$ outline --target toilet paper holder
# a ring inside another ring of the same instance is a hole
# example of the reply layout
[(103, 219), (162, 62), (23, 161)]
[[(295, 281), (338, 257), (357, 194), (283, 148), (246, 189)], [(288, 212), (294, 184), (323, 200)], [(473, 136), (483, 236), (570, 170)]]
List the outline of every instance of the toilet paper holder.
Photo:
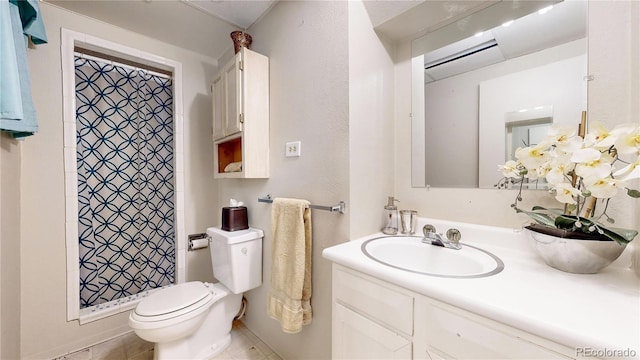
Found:
[(188, 235), (188, 251), (193, 251), (209, 247), (209, 242), (211, 238), (205, 233), (199, 233), (197, 234), (192, 234)]

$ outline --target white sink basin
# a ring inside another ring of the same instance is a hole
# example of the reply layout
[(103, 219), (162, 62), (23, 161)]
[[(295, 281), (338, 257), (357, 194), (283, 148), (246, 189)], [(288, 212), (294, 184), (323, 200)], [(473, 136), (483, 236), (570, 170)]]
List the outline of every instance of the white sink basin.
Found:
[(457, 250), (421, 243), (422, 238), (415, 236), (386, 236), (371, 239), (364, 242), (361, 248), (363, 253), (373, 260), (391, 267), (403, 270), (437, 277), (470, 278), (487, 277), (501, 272), (504, 268), (503, 262), (493, 254), (479, 248), (461, 243), (463, 249)]

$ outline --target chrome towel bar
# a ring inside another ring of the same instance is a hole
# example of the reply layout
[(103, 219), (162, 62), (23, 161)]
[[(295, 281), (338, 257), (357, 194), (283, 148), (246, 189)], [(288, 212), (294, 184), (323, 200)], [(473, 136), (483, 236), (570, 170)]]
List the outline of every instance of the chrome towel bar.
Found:
[[(333, 212), (339, 212), (340, 214), (344, 214), (346, 210), (346, 203), (343, 201), (341, 201), (336, 205), (331, 206), (315, 205), (312, 204), (308, 206), (312, 209), (323, 210)], [(258, 197), (258, 202), (269, 203), (273, 203), (273, 198), (268, 194), (262, 198)]]

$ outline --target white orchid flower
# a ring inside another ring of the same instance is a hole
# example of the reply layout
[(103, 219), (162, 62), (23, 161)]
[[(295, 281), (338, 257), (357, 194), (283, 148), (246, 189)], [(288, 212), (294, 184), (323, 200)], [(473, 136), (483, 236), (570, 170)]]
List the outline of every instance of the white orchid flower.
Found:
[(629, 164), (623, 168), (615, 172), (614, 172), (613, 176), (622, 181), (627, 181), (633, 179), (640, 178), (640, 155), (635, 162)]
[(550, 163), (550, 168), (545, 177), (548, 183), (552, 185), (558, 185), (566, 180), (566, 175), (570, 172), (575, 168), (575, 164), (570, 161), (571, 155), (569, 154), (562, 154), (554, 156)]
[(611, 131), (611, 132), (616, 134), (617, 140), (615, 143), (616, 150), (621, 154), (640, 154), (640, 127), (637, 127), (632, 124), (625, 124), (617, 127)]
[(580, 149), (574, 151), (570, 159), (570, 161), (577, 163), (588, 163), (592, 162), (597, 161), (601, 158), (602, 154), (599, 150), (592, 148), (589, 147)]
[(574, 188), (571, 184), (567, 183), (561, 183), (557, 185), (552, 189), (556, 192), (555, 199), (562, 203), (572, 204), (576, 204), (575, 197), (579, 196), (581, 193), (579, 190)]
[(521, 174), (519, 167), (519, 163), (513, 160), (509, 160), (503, 165), (498, 165), (499, 171), (501, 171), (503, 175), (504, 176), (508, 178), (520, 178)]
[(549, 171), (545, 177), (545, 178), (549, 184), (553, 185), (557, 185), (565, 181), (565, 175), (560, 168), (554, 168), (553, 169)]
[(548, 173), (550, 170), (549, 164), (548, 162), (544, 164), (528, 171), (526, 177), (531, 180), (536, 180), (540, 178), (545, 178)]
[(548, 132), (548, 137), (553, 143), (557, 149), (563, 152), (568, 153), (572, 152), (581, 148), (583, 143), (583, 139), (581, 137), (576, 135), (576, 131), (574, 127), (565, 126), (557, 125), (553, 125)]
[(579, 136), (572, 136), (574, 137), (564, 138), (559, 140), (556, 144), (557, 149), (566, 153), (571, 153), (579, 149), (583, 146), (584, 140)]
[(574, 152), (571, 157), (571, 161), (576, 163), (575, 171), (578, 176), (585, 178), (605, 178), (610, 176), (612, 169), (612, 164), (613, 159), (611, 156), (604, 154), (597, 150), (592, 148), (584, 148)]
[(515, 152), (516, 159), (520, 161), (523, 166), (530, 170), (541, 166), (546, 163), (549, 159), (549, 153), (545, 150), (548, 148), (547, 144), (540, 144), (533, 147), (518, 148)]
[(614, 197), (617, 193), (620, 187), (623, 187), (622, 182), (612, 178), (607, 178), (593, 179), (585, 178), (584, 181), (586, 186), (586, 190), (590, 192), (593, 197), (602, 199), (606, 199)]
[(595, 123), (589, 133), (585, 137), (585, 143), (591, 146), (601, 149), (606, 149), (614, 145), (619, 135), (619, 133), (612, 132), (610, 131), (600, 123)]

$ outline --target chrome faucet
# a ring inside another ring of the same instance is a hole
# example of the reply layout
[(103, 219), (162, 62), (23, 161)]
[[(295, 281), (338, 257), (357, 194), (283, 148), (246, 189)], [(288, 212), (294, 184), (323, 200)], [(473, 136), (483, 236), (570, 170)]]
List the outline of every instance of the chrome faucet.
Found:
[(422, 240), (423, 243), (444, 247), (451, 249), (460, 250), (461, 246), (459, 242), (461, 237), (460, 231), (456, 229), (449, 229), (446, 234), (446, 237), (439, 233), (437, 233), (434, 226), (428, 224), (423, 227), (424, 238)]

